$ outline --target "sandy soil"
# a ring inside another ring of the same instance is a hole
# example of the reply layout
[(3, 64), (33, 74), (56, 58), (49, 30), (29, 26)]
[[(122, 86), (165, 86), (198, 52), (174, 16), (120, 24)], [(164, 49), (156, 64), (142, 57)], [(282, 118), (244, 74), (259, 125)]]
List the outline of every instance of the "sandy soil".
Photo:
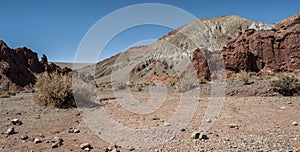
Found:
[[(100, 106), (87, 107), (80, 109), (60, 109), (38, 106), (32, 102), (32, 94), (28, 93), (21, 93), (8, 99), (0, 99), (0, 126), (0, 151), (82, 151), (79, 144), (86, 143), (90, 143), (93, 148), (91, 151), (104, 151), (111, 144), (96, 135), (106, 135), (105, 130), (100, 130), (96, 131), (90, 128), (90, 124), (87, 120), (98, 120), (96, 115), (93, 119), (85, 118), (87, 112), (101, 109), (105, 109), (109, 117), (118, 123), (136, 129), (162, 126), (163, 128), (174, 127), (173, 123), (168, 124), (167, 120), (172, 117), (179, 103), (180, 96), (174, 94), (163, 103), (160, 108), (148, 114), (139, 114), (130, 112), (123, 108), (116, 100), (122, 98), (122, 94), (114, 95), (113, 92), (104, 92), (107, 99), (97, 103)], [(192, 139), (191, 134), (196, 131), (199, 131), (199, 127), (202, 122), (204, 114), (212, 98), (203, 96), (204, 97), (196, 97), (190, 100), (195, 100), (198, 104), (196, 111), (187, 127), (182, 128), (175, 134), (168, 137), (168, 142), (164, 144), (146, 149), (139, 149), (139, 147), (133, 147), (136, 143), (129, 144), (118, 148), (121, 152), (126, 151), (147, 151), (151, 152), (160, 151), (222, 151), (300, 151), (300, 126), (291, 124), (294, 122), (300, 122), (300, 102), (299, 97), (227, 97), (220, 113), (216, 120), (206, 134), (209, 139)], [(150, 97), (148, 92), (132, 92), (133, 97), (144, 102)], [(61, 137), (64, 141), (63, 146), (53, 149), (51, 147), (51, 140), (55, 137)], [(15, 127), (10, 121), (15, 118), (20, 119), (24, 124)], [(9, 135), (5, 134), (6, 130), (13, 125), (16, 133)], [(80, 133), (68, 133), (71, 127), (79, 129)], [(42, 143), (35, 144), (33, 141), (34, 138), (42, 139)], [(29, 139), (25, 140), (21, 140), (21, 136), (25, 134), (29, 135)], [(133, 139), (125, 137), (126, 142)], [(142, 138), (146, 140), (148, 136), (137, 137)], [(164, 139), (164, 135), (168, 136), (168, 134), (162, 134), (161, 138)], [(185, 109), (187, 112), (193, 109)], [(113, 137), (114, 132), (110, 132)], [(210, 120), (206, 120), (208, 124)]]

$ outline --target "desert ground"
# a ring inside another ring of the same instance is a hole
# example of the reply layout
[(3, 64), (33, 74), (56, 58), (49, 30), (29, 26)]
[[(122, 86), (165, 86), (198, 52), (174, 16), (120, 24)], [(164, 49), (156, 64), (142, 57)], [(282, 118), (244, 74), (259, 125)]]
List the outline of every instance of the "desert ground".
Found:
[[(180, 99), (180, 95), (174, 93), (170, 95), (158, 109), (148, 114), (141, 115), (128, 111), (117, 102), (118, 98), (122, 98), (122, 94), (116, 95), (116, 92), (105, 90), (102, 97), (97, 99), (96, 106), (68, 109), (61, 109), (39, 106), (34, 103), (32, 99), (32, 93), (20, 93), (10, 98), (0, 99), (1, 126), (0, 143), (0, 151), (63, 151), (125, 151), (147, 151), (151, 152), (180, 151), (272, 151), (293, 151), (298, 152), (300, 149), (300, 111), (300, 104), (299, 97), (267, 96), (236, 96), (232, 97), (229, 93), (226, 97), (219, 115), (216, 117), (215, 121), (205, 120), (212, 125), (202, 139), (191, 137), (195, 132), (199, 131), (199, 127), (203, 120), (204, 114), (209, 104), (214, 99), (210, 96), (190, 97), (198, 106), (191, 120), (185, 128), (180, 128), (177, 133), (168, 138), (167, 142), (157, 146), (144, 149), (130, 145), (121, 146), (117, 143), (110, 143), (100, 138), (102, 134), (107, 134), (102, 130), (96, 130), (89, 128), (90, 124), (85, 117), (85, 112), (98, 110), (102, 108), (106, 111), (109, 117), (119, 123), (132, 128), (142, 128), (163, 126), (164, 128), (173, 127), (172, 123), (168, 124), (167, 121), (174, 113)], [(135, 99), (142, 101), (148, 101), (149, 95), (147, 91), (144, 90), (139, 92), (131, 92)], [(53, 139), (56, 137), (63, 139), (62, 145), (52, 149)], [(18, 125), (12, 125), (12, 119), (19, 119), (23, 123)], [(89, 143), (90, 147), (84, 150), (79, 146), (84, 143)], [(8, 128), (14, 126), (14, 132), (10, 135), (6, 134)], [(23, 135), (27, 135), (28, 139), (21, 139)], [(37, 137), (40, 141), (35, 144), (34, 140)], [(147, 136), (138, 138), (149, 138)], [(192, 109), (184, 109), (188, 111)]]

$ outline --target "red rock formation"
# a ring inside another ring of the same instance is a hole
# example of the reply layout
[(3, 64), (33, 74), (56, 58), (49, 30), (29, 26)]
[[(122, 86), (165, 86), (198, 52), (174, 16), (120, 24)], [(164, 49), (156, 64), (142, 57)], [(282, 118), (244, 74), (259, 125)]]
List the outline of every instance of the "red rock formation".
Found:
[(14, 49), (10, 49), (6, 44), (6, 43), (0, 40), (0, 84), (1, 90), (8, 91), (12, 91), (21, 90), (25, 88), (31, 88), (35, 82), (36, 77), (35, 75), (46, 71), (49, 72), (57, 71), (62, 73), (66, 73), (72, 71), (69, 69), (62, 69), (54, 64), (48, 64), (47, 57), (43, 55), (41, 63), (38, 59), (38, 54), (25, 47), (21, 48)]
[(222, 50), (226, 68), (231, 71), (237, 72), (242, 69), (247, 71), (260, 72), (264, 74), (272, 72), (288, 71), (292, 71), (300, 69), (300, 13), (275, 24), (274, 30), (263, 31), (259, 31), (249, 30), (242, 35), (238, 37), (234, 40), (228, 43), (226, 47)]

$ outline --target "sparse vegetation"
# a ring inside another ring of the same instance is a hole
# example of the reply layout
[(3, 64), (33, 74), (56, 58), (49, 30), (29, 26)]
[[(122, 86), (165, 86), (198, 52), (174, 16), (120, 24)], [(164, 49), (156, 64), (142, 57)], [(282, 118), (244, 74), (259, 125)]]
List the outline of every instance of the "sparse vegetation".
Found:
[(242, 70), (243, 71), (241, 71), (233, 76), (232, 78), (236, 78), (238, 80), (244, 84), (242, 85), (247, 85), (251, 84), (251, 77), (250, 73)]
[(209, 81), (203, 77), (199, 77), (198, 80), (199, 84), (205, 84)]
[(139, 83), (135, 85), (135, 90), (138, 91), (142, 91), (143, 85), (142, 83)]
[(60, 108), (64, 108), (75, 107), (76, 105), (74, 99), (74, 98), (71, 87), (72, 87), (72, 80), (71, 75), (63, 75), (55, 72), (53, 73), (45, 73), (38, 78), (35, 87), (34, 101), (39, 105), (55, 107)]
[(11, 97), (10, 93), (6, 91), (7, 92), (3, 92), (0, 96), (0, 98), (10, 98)]
[(285, 96), (292, 96), (300, 91), (300, 80), (299, 75), (293, 74), (283, 73), (279, 73), (281, 74), (277, 74), (274, 78), (275, 79), (271, 81), (271, 85), (274, 89), (274, 91), (276, 91)]

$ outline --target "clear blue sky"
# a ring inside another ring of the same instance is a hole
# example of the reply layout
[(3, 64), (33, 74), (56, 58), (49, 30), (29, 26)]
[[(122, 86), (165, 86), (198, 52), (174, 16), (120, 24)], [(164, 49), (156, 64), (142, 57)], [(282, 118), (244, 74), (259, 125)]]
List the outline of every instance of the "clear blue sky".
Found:
[[(91, 0), (2, 0), (0, 12), (1, 16), (0, 20), (0, 39), (4, 40), (11, 48), (13, 48), (25, 46), (40, 54), (47, 54), (49, 61), (65, 61), (72, 62), (77, 48), (81, 40), (87, 31), (100, 19), (109, 13), (126, 6), (143, 3), (160, 3), (172, 5), (178, 7), (187, 11), (199, 18), (204, 18), (228, 15), (238, 15), (248, 19), (270, 23), (274, 23), (294, 14), (300, 12), (300, 0), (219, 0), (189, 0), (185, 1), (179, 0)], [(130, 29), (123, 32), (113, 39), (109, 45), (103, 50), (102, 59), (122, 51), (136, 42), (147, 39), (157, 39), (172, 30), (166, 27), (152, 26), (145, 26)]]

